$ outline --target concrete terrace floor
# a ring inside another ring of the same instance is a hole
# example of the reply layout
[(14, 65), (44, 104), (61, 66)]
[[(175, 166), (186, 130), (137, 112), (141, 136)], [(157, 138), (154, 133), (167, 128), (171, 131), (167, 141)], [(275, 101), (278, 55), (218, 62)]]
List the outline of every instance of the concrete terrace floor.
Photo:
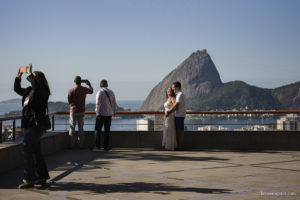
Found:
[(45, 187), (22, 190), (16, 189), (22, 178), (22, 168), (0, 175), (0, 200), (17, 200), (21, 199), (32, 200), (60, 199), (75, 200), (85, 199), (94, 200), (131, 200), (135, 199), (144, 200), (156, 199), (163, 200), (167, 199), (182, 200), (213, 199), (227, 200), (240, 199), (276, 199), (300, 199), (300, 151), (294, 151), (237, 152), (208, 150), (202, 151), (159, 151), (148, 149), (114, 149), (108, 152), (97, 150), (67, 150), (48, 157), (47, 161), (51, 179)]

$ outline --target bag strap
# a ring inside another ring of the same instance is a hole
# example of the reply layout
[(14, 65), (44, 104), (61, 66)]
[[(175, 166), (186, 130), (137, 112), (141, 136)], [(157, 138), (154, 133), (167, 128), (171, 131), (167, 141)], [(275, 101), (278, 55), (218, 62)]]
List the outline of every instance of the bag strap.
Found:
[(104, 91), (108, 99), (111, 106), (112, 109), (112, 104), (108, 93), (105, 89)]

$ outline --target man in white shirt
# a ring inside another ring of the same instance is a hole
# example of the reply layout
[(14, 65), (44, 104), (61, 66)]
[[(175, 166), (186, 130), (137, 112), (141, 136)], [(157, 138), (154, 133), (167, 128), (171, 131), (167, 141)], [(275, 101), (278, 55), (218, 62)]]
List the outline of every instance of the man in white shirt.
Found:
[(96, 119), (95, 132), (96, 136), (95, 145), (97, 148), (101, 148), (101, 140), (100, 142), (102, 128), (104, 124), (105, 135), (104, 133), (104, 150), (109, 150), (109, 136), (112, 117), (113, 116), (115, 115), (117, 110), (117, 106), (115, 96), (113, 91), (107, 88), (108, 86), (107, 80), (101, 80), (100, 85), (100, 90), (97, 92), (96, 97)]
[(185, 97), (181, 90), (181, 83), (177, 81), (172, 84), (172, 88), (176, 95), (176, 102), (174, 106), (169, 110), (167, 111), (166, 116), (171, 112), (174, 112), (175, 110), (175, 118), (176, 136), (178, 145), (178, 149), (181, 150), (183, 149), (184, 143), (184, 121), (186, 114), (185, 101)]

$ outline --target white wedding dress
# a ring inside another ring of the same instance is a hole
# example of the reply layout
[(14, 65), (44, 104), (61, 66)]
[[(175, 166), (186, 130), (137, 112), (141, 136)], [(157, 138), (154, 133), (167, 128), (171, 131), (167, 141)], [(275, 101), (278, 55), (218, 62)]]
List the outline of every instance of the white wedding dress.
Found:
[[(165, 149), (170, 150), (175, 150), (173, 149), (177, 148), (176, 133), (175, 125), (174, 112), (173, 112), (168, 115), (169, 116), (164, 118), (163, 131), (163, 136), (162, 145)], [(164, 105), (165, 111), (169, 110), (172, 106), (172, 103), (168, 101), (164, 103)]]

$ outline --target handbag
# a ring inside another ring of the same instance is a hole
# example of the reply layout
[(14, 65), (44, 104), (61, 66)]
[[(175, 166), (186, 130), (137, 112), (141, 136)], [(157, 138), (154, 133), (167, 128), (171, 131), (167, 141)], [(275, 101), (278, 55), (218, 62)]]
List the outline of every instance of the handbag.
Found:
[[(36, 126), (40, 129), (44, 131), (45, 131), (51, 128), (51, 122), (49, 117), (46, 113), (45, 115), (37, 116), (35, 113), (35, 118)], [(48, 114), (48, 106), (47, 108), (47, 112)]]
[(44, 131), (49, 129), (51, 128), (51, 124), (50, 119), (48, 115), (43, 115), (45, 116), (39, 116), (37, 119), (37, 127)]

